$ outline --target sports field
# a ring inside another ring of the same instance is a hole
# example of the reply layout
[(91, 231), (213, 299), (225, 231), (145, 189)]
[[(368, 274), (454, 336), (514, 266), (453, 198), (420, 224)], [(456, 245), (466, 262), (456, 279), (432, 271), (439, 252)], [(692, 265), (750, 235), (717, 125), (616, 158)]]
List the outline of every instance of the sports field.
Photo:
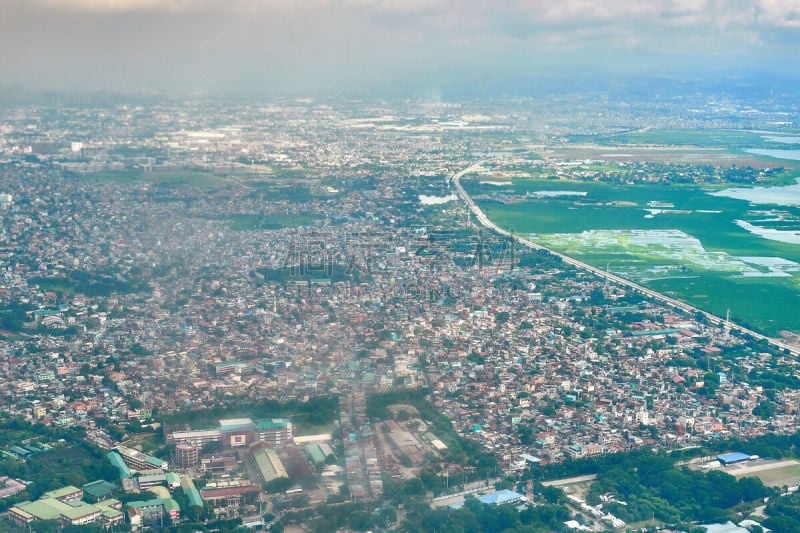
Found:
[(724, 471), (738, 478), (747, 477), (756, 477), (762, 481), (766, 486), (796, 486), (800, 481), (800, 462), (793, 460), (783, 460), (785, 461), (770, 462), (755, 465), (745, 464), (740, 468), (730, 467)]

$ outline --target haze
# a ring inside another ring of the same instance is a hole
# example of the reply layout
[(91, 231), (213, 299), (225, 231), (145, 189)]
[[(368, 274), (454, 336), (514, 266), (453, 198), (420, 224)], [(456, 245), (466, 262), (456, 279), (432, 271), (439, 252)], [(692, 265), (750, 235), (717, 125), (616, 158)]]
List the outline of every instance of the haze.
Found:
[(39, 90), (108, 90), (251, 91), (309, 93), (336, 95), (369, 92), (432, 93), (478, 87), (494, 92), (507, 92), (509, 87), (530, 85), (545, 77), (576, 77), (591, 85), (592, 78), (637, 75), (737, 76), (754, 71), (779, 75), (795, 62), (800, 46), (800, 0), (614, 0), (598, 2), (587, 0), (518, 0), (499, 2), (476, 0), (264, 0), (5, 0), (0, 16), (1, 84)]

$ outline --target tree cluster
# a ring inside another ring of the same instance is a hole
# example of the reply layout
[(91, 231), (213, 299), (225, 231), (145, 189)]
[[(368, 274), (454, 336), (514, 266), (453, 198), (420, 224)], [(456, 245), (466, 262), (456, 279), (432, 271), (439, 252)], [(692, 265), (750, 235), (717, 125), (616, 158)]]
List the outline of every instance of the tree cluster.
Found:
[(730, 518), (730, 509), (741, 503), (758, 501), (774, 492), (755, 478), (744, 478), (739, 480), (722, 471), (714, 470), (706, 473), (685, 468), (679, 469), (674, 467), (672, 459), (662, 454), (625, 461), (599, 474), (597, 480), (592, 486), (587, 501), (591, 503), (600, 503), (600, 495), (609, 494), (624, 504), (612, 503), (605, 508), (628, 523), (655, 518), (670, 524), (695, 521), (706, 523), (724, 521)]
[(497, 506), (484, 504), (473, 498), (467, 498), (464, 507), (458, 510), (440, 509), (409, 509), (406, 520), (400, 529), (407, 532), (428, 531), (436, 531), (443, 533), (539, 533), (558, 531), (569, 531), (563, 523), (571, 519), (571, 513), (564, 505), (544, 505), (527, 508), (520, 512), (513, 505)]

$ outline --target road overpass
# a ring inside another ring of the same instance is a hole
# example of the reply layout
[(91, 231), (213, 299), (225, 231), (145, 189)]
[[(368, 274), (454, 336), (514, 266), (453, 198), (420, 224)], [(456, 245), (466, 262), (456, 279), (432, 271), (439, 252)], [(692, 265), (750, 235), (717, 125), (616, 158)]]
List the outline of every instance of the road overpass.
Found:
[[(555, 251), (499, 227), (490, 220), (477, 205), (461, 185), (460, 180), (464, 175), (477, 170), (485, 163), (504, 156), (481, 160), (454, 174), (450, 178), (459, 196), (463, 200), (479, 222), (485, 227), (495, 232), (513, 239), (522, 245), (535, 250), (544, 250), (555, 256), (559, 257), (565, 263), (582, 270), (590, 272), (609, 282), (622, 286), (658, 301), (673, 308), (696, 316), (701, 315), (712, 324), (721, 326), (726, 324), (726, 320), (703, 310), (655, 291), (631, 281)], [(800, 356), (800, 350), (775, 339), (741, 326), (728, 323), (730, 329), (749, 335), (756, 339), (763, 340), (777, 348), (787, 351), (793, 355)]]

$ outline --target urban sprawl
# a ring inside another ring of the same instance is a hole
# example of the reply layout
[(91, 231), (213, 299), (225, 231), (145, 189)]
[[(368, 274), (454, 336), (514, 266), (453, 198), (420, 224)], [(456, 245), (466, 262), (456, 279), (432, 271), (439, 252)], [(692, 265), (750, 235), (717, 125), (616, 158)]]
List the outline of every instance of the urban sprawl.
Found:
[[(698, 102), (692, 113), (648, 115), (637, 109), (605, 102), (609, 112), (600, 119), (589, 101), (572, 102), (569, 124), (554, 102), (380, 103), (276, 99), (260, 103), (117, 101), (101, 95), (0, 110), (0, 408), (4, 425), (0, 487), (8, 522), (21, 530), (55, 520), (60, 526), (147, 527), (214, 521), (261, 527), (293, 510), (370, 501), (379, 514), (410, 481), (434, 475), (442, 489), (421, 494), (434, 507), (443, 496), (475, 494), (488, 504), (531, 502), (537, 499), (529, 485), (499, 487), (503, 479), (527, 479), (532, 469), (624, 451), (691, 449), (716, 441), (797, 432), (800, 386), (794, 355), (741, 333), (733, 324), (686, 313), (478, 226), (449, 177), (479, 161), (499, 157), (545, 168), (561, 179), (578, 179), (559, 158), (525, 159), (566, 143), (567, 134), (609, 134), (646, 127), (758, 127), (776, 118), (721, 104)], [(31, 463), (78, 445), (79, 437), (108, 473), (101, 479), (81, 478), (44, 490), (2, 465)], [(574, 498), (567, 502), (576, 516), (603, 518), (590, 527), (572, 520), (570, 527), (599, 531), (625, 527), (625, 522)], [(398, 527), (403, 516), (381, 514), (380, 527)], [(472, 173), (491, 176), (490, 163)]]

